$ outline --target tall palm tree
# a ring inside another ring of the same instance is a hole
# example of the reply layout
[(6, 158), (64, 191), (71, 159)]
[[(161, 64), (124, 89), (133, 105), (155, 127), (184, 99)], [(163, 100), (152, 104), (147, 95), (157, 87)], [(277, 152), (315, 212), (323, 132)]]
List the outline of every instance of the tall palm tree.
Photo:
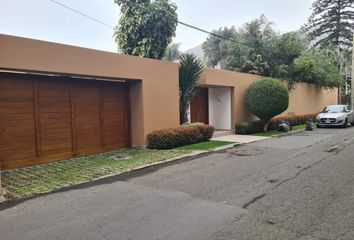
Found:
[(184, 54), (180, 56), (179, 79), (180, 106), (180, 123), (182, 124), (188, 121), (188, 109), (193, 97), (198, 92), (197, 84), (200, 78), (200, 76), (204, 68), (204, 64), (196, 55), (192, 54)]

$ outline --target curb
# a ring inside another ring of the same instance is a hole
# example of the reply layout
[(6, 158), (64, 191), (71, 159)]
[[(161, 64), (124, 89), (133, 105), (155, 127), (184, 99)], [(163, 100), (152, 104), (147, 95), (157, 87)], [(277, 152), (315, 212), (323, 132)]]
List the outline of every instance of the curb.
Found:
[(140, 166), (126, 170), (117, 174), (104, 175), (104, 176), (97, 178), (91, 181), (93, 181), (98, 180), (115, 176), (119, 177), (118, 176), (129, 173), (146, 169), (152, 167), (153, 167), (180, 160), (186, 158), (190, 157), (194, 157), (207, 153), (211, 153), (228, 149), (245, 144), (243, 143), (234, 143), (223, 146), (215, 148), (210, 150), (196, 151), (194, 151), (190, 153), (171, 158), (165, 160), (152, 163)]
[(281, 133), (270, 137), (272, 138), (281, 137), (282, 136), (291, 135), (295, 133), (301, 132), (305, 132), (305, 129), (301, 130), (292, 131), (283, 133)]

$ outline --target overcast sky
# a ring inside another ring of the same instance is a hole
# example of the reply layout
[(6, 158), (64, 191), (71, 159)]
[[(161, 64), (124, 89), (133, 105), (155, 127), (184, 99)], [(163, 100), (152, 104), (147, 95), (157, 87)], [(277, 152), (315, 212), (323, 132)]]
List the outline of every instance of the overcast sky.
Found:
[[(0, 0), (0, 33), (20, 36), (56, 42), (79, 46), (115, 52), (116, 46), (112, 37), (112, 29), (70, 11), (47, 0), (35, 0), (31, 1), (21, 0)], [(240, 26), (244, 23), (264, 14), (272, 21), (276, 23), (275, 27), (282, 32), (297, 30), (308, 18), (313, 0), (173, 0), (178, 6), (179, 20), (210, 31), (223, 26)], [(115, 26), (119, 17), (119, 7), (111, 0), (56, 0), (110, 25)], [(174, 42), (180, 43), (183, 51), (201, 44), (208, 35), (179, 25)]]

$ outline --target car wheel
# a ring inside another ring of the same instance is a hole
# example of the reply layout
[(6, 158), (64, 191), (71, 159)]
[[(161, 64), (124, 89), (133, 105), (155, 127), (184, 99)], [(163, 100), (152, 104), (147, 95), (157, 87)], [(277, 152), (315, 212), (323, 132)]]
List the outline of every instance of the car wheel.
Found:
[(347, 128), (348, 126), (348, 119), (346, 119), (342, 127), (343, 128)]
[(321, 128), (323, 126), (319, 125), (316, 125), (317, 128)]

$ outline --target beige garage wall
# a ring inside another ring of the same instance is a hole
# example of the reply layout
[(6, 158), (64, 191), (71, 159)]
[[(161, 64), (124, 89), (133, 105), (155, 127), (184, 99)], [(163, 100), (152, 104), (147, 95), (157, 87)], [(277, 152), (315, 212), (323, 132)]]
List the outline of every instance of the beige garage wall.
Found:
[(0, 35), (0, 69), (7, 70), (53, 73), (64, 75), (88, 76), (98, 78), (108, 78), (113, 81), (124, 79), (130, 82), (131, 86), (131, 119), (132, 141), (133, 145), (145, 145), (145, 135), (156, 129), (175, 127), (179, 125), (179, 102), (178, 79), (178, 64), (144, 58), (129, 56), (60, 44), (5, 35)]
[[(252, 120), (256, 118), (248, 111), (245, 101), (246, 94), (249, 87), (252, 83), (265, 77), (262, 76), (228, 71), (212, 69), (205, 69), (199, 82), (199, 86), (204, 87), (230, 87), (232, 90), (232, 125), (234, 128), (237, 122)], [(289, 108), (281, 116), (309, 114), (318, 112), (323, 109), (326, 105), (337, 104), (337, 90), (328, 90), (322, 89), (310, 84), (303, 83), (296, 85), (295, 89), (290, 92)]]
[(319, 88), (314, 85), (310, 84), (303, 83), (295, 86), (294, 90), (290, 91), (290, 95), (289, 108), (281, 116), (292, 115), (299, 115), (313, 113), (317, 113), (323, 109), (327, 105), (337, 104), (338, 100), (338, 89), (327, 89)]

